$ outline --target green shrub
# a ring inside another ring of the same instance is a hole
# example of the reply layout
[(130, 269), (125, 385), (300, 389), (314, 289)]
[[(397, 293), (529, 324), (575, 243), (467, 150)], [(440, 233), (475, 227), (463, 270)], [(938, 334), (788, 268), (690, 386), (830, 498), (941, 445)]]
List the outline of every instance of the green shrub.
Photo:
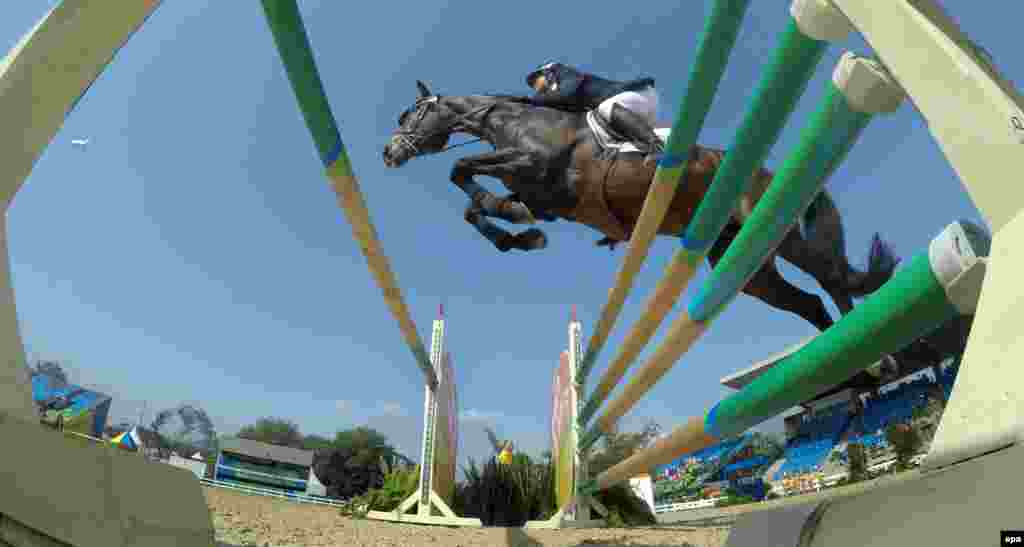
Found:
[(528, 458), (514, 458), (511, 464), (503, 465), (489, 459), (481, 468), (472, 459), (464, 470), (466, 481), (457, 485), (453, 509), (462, 516), (480, 518), (484, 525), (518, 527), (530, 520), (539, 520), (554, 513), (552, 469), (550, 465), (531, 463)]
[(365, 516), (367, 511), (392, 511), (398, 508), (400, 504), (417, 490), (420, 469), (418, 465), (413, 468), (404, 469), (400, 468), (389, 472), (385, 477), (383, 487), (376, 489), (371, 489), (365, 494), (348, 501), (341, 509), (342, 513), (348, 516)]
[(608, 527), (643, 526), (656, 524), (656, 519), (650, 507), (646, 502), (636, 495), (627, 483), (621, 483), (601, 492), (596, 496), (598, 501), (608, 509)]
[[(550, 463), (536, 464), (526, 459), (513, 459), (512, 463), (504, 466), (490, 459), (481, 467), (471, 460), (469, 468), (465, 469), (466, 482), (458, 485), (453, 510), (463, 516), (480, 518), (484, 525), (495, 526), (520, 526), (531, 520), (545, 520), (551, 518), (557, 511), (554, 486), (554, 468)], [(656, 524), (656, 520), (649, 506), (632, 491), (624, 482), (596, 495), (597, 500), (609, 510), (608, 525), (615, 527)]]

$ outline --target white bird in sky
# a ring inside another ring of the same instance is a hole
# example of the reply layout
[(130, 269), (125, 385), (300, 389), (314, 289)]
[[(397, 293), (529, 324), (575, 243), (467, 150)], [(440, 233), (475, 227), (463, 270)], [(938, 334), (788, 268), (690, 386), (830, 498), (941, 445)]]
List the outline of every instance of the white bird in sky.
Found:
[(89, 142), (88, 138), (84, 139), (75, 139), (71, 141), (72, 145), (84, 148)]

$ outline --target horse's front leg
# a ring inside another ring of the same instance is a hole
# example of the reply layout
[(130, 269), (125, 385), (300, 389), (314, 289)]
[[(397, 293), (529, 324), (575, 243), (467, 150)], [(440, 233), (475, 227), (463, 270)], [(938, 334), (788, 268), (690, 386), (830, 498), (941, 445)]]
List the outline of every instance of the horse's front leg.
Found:
[(512, 234), (500, 228), (487, 219), (488, 216), (516, 223), (532, 223), (537, 222), (529, 210), (523, 203), (514, 200), (495, 196), (475, 181), (473, 177), (477, 175), (484, 175), (499, 178), (536, 176), (536, 163), (531, 154), (514, 149), (510, 149), (463, 158), (456, 161), (451, 173), (451, 179), (470, 199), (470, 204), (465, 213), (465, 219), (502, 252), (514, 248), (522, 250), (534, 250), (546, 247), (548, 239), (540, 229), (530, 229), (516, 234)]
[(501, 228), (490, 221), (484, 211), (472, 203), (467, 208), (464, 214), (465, 220), (494, 245), (501, 253), (513, 249), (517, 249), (526, 251), (545, 248), (547, 242), (545, 234), (540, 230), (533, 228), (519, 233), (513, 234)]
[(473, 177), (477, 175), (484, 175), (500, 179), (508, 177), (521, 179), (537, 177), (539, 161), (531, 154), (514, 148), (462, 158), (456, 161), (451, 172), (451, 179), (470, 199), (478, 207), (484, 211), (486, 215), (513, 223), (535, 224), (536, 220), (525, 204), (507, 197), (497, 197), (476, 182)]

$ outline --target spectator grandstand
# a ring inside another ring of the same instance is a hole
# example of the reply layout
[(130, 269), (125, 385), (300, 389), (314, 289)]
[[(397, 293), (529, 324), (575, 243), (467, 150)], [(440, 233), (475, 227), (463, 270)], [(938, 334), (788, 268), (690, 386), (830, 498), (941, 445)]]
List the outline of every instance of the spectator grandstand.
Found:
[(801, 421), (795, 434), (787, 443), (784, 455), (785, 461), (775, 472), (771, 480), (780, 480), (787, 475), (820, 471), (822, 462), (835, 446), (852, 420), (850, 404), (846, 402), (840, 402), (812, 415), (806, 414), (801, 415)]
[[(801, 405), (805, 410), (786, 418), (787, 441), (781, 457), (773, 458), (753, 452), (750, 434), (717, 444), (686, 456), (658, 469), (655, 479), (656, 505), (666, 507), (707, 497), (705, 484), (726, 484), (733, 493), (760, 499), (765, 496), (765, 481), (774, 482), (776, 491), (789, 494), (815, 490), (835, 483), (848, 463), (846, 449), (849, 443), (859, 443), (883, 461), (874, 466), (884, 467), (891, 449), (883, 432), (888, 425), (911, 422), (917, 408), (927, 405), (929, 398), (949, 398), (958, 370), (955, 360), (945, 367), (923, 368), (903, 381), (876, 387), (872, 393), (861, 390), (835, 391)], [(734, 375), (728, 378), (729, 387), (740, 388), (747, 377)], [(828, 462), (829, 454), (835, 450), (839, 461)], [(753, 378), (759, 371), (750, 369), (742, 374)], [(934, 380), (925, 374), (926, 369), (937, 375)]]

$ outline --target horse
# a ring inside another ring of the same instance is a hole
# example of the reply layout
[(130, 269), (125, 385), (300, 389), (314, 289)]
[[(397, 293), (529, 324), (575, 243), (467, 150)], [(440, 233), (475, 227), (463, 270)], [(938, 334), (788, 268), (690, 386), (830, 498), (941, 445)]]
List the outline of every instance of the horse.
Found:
[[(491, 222), (490, 217), (518, 225), (561, 219), (586, 225), (604, 234), (598, 245), (611, 247), (628, 240), (641, 212), (656, 166), (644, 160), (644, 153), (635, 149), (609, 149), (587, 121), (586, 112), (531, 106), (525, 98), (508, 95), (441, 96), (432, 93), (424, 82), (416, 81), (419, 94), (413, 105), (401, 112), (397, 126), (383, 150), (383, 161), (388, 168), (399, 168), (413, 158), (447, 151), (452, 134), (466, 133), (492, 146), (493, 151), (456, 159), (449, 178), (470, 199), (463, 218), (502, 253), (513, 249), (531, 251), (545, 248), (549, 242), (543, 231), (535, 227), (513, 234)], [(877, 232), (874, 236), (866, 272), (852, 267), (845, 253), (845, 237), (840, 213), (826, 190), (822, 191), (765, 263), (742, 290), (772, 307), (800, 316), (822, 331), (834, 323), (821, 297), (802, 290), (788, 282), (776, 268), (775, 258), (779, 256), (814, 278), (835, 303), (843, 316), (853, 308), (853, 300), (874, 292), (893, 275), (897, 260)], [(686, 228), (725, 155), (725, 151), (695, 145), (658, 234), (677, 236)], [(710, 265), (716, 265), (768, 187), (773, 174), (762, 167), (754, 173), (751, 188), (742, 195), (722, 233), (707, 252)], [(512, 193), (496, 197), (474, 179), (477, 175), (496, 178)], [(660, 136), (667, 136), (667, 128), (658, 128)]]

